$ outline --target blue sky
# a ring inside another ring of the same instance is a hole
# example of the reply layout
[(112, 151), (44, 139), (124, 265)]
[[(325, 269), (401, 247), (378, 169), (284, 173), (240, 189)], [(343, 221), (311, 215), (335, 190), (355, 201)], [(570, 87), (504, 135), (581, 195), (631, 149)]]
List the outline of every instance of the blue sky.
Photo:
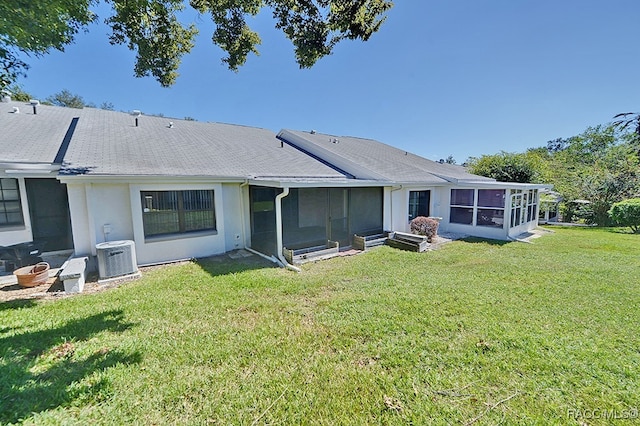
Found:
[(164, 89), (151, 78), (133, 78), (134, 54), (122, 46), (110, 46), (107, 39), (108, 29), (103, 25), (94, 25), (63, 53), (56, 52), (31, 62), (28, 77), (19, 81), (24, 89), (42, 99), (65, 88), (94, 103), (112, 102), (117, 110), (135, 110), (177, 118), (192, 117), (201, 121), (224, 122), (277, 130), (285, 128), (372, 138), (434, 160), (453, 155), (459, 164), (469, 157), (500, 152), (521, 152), (531, 147), (544, 146), (548, 140), (575, 135), (592, 126), (609, 122), (616, 113), (639, 110), (640, 88), (638, 81), (640, 30), (640, 0), (425, 0), (397, 1), (380, 31), (367, 42), (346, 41), (337, 46), (333, 55), (320, 60), (311, 70), (298, 69), (290, 42), (275, 29), (268, 11), (251, 21), (262, 37), (261, 56), (251, 56), (237, 74), (227, 70), (220, 60), (222, 52), (209, 41), (213, 28), (209, 18), (189, 9), (184, 17), (197, 22), (201, 30), (194, 51), (184, 58), (176, 85)]

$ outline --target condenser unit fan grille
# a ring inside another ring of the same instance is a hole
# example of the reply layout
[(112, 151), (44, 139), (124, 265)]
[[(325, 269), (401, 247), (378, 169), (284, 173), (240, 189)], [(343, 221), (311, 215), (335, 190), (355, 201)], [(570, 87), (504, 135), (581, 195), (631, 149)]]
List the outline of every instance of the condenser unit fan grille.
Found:
[(135, 252), (135, 246), (133, 241), (114, 241), (96, 244), (99, 274), (100, 278), (109, 278), (132, 274), (138, 271), (137, 266)]

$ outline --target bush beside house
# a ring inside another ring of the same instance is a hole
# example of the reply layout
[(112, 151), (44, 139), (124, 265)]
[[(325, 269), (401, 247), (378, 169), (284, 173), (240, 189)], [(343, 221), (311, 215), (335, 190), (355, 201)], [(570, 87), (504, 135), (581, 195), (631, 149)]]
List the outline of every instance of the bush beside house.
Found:
[(432, 240), (437, 234), (439, 223), (437, 220), (430, 218), (422, 216), (418, 216), (410, 222), (410, 229), (413, 234), (423, 235), (427, 237), (428, 242), (431, 242)]
[(631, 228), (634, 233), (640, 233), (640, 198), (632, 198), (634, 199), (629, 199), (619, 202), (613, 204), (609, 212), (611, 219), (621, 226), (627, 226)]

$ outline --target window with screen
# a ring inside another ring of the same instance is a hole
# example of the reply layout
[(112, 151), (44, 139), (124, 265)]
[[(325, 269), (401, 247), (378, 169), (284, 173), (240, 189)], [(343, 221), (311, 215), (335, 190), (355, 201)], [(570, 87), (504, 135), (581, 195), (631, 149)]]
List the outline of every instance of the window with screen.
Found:
[(473, 222), (474, 205), (475, 201), (474, 196), (474, 189), (451, 189), (450, 216), (450, 222), (454, 223), (471, 225)]
[(182, 191), (141, 191), (141, 197), (144, 231), (145, 237), (174, 234), (181, 234), (200, 231), (216, 231), (216, 223), (213, 190), (184, 190)]
[(18, 180), (13, 178), (0, 178), (0, 227), (20, 226), (24, 225), (24, 220), (22, 210)]
[(478, 198), (476, 220), (476, 226), (484, 226), (502, 228), (504, 225), (505, 189), (478, 189)]

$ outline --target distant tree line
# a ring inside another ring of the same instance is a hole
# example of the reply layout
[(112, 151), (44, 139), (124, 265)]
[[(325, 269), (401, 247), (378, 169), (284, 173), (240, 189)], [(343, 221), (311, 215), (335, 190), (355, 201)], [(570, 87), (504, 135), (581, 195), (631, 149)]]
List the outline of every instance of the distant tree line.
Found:
[[(581, 219), (585, 222), (604, 226), (613, 224), (608, 213), (613, 204), (623, 200), (640, 196), (640, 135), (638, 134), (637, 115), (606, 125), (590, 127), (580, 134), (572, 137), (551, 140), (543, 147), (529, 149), (522, 153), (510, 153), (506, 152), (467, 159), (467, 165), (472, 173), (494, 178), (501, 181), (541, 183), (553, 184), (554, 191), (559, 193), (565, 202), (563, 214), (566, 219)], [(590, 203), (571, 203), (576, 200), (585, 200)]]
[[(108, 110), (114, 110), (114, 105), (110, 102), (106, 101), (102, 102), (99, 106), (92, 102), (86, 102), (81, 95), (75, 94), (66, 89), (64, 89), (59, 92), (53, 94), (40, 101), (43, 105), (52, 105), (73, 108), (81, 109), (85, 107), (92, 108), (98, 108)], [(12, 85), (6, 89), (10, 94), (11, 98), (16, 101), (27, 102), (33, 99), (39, 99), (28, 92), (18, 85)]]

